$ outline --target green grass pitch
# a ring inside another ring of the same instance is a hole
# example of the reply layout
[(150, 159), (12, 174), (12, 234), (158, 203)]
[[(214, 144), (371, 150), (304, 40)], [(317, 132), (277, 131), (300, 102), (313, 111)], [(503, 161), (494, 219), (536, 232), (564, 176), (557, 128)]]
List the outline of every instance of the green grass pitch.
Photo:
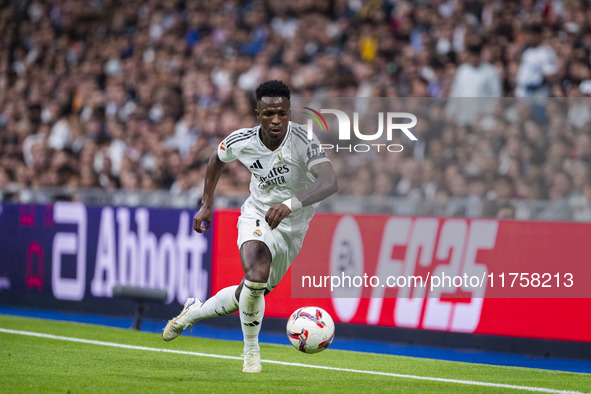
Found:
[[(469, 392), (488, 393), (529, 391), (540, 392), (559, 392), (564, 391), (587, 392), (591, 389), (591, 374), (496, 366), (335, 350), (329, 349), (321, 353), (312, 355), (302, 354), (290, 346), (262, 344), (263, 373), (257, 374), (245, 374), (241, 372), (241, 343), (182, 336), (169, 343), (163, 342), (158, 334), (90, 325), (13, 317), (0, 315), (0, 393), (46, 392), (67, 393), (114, 393), (227, 392), (313, 392), (317, 393), (350, 392)], [(322, 368), (305, 367), (314, 365)]]

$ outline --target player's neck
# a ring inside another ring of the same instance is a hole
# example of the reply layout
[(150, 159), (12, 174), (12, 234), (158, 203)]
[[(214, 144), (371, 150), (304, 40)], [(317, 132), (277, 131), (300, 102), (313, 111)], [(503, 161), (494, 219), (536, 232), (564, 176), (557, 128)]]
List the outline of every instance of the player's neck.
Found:
[(282, 143), (287, 134), (283, 135), (283, 136), (276, 139), (271, 138), (271, 137), (262, 131), (262, 129), (259, 129), (259, 137), (261, 141), (269, 150), (273, 151), (277, 149)]

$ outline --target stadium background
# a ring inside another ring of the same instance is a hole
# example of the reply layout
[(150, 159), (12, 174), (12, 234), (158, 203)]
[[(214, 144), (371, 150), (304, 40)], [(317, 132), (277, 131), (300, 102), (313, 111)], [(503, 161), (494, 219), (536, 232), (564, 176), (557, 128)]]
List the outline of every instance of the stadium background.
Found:
[[(381, 198), (380, 213), (462, 218), (486, 218), (505, 227), (517, 226), (510, 218), (524, 220), (526, 242), (545, 245), (549, 251), (543, 264), (583, 264), (588, 247), (574, 237), (569, 248), (552, 238), (527, 240), (528, 230), (566, 228), (579, 236), (591, 233), (587, 224), (573, 224), (591, 220), (591, 190), (590, 73), (591, 28), (588, 2), (501, 1), (491, 2), (298, 1), (291, 5), (259, 1), (128, 1), (3, 1), (0, 16), (2, 51), (0, 59), (0, 153), (1, 233), (0, 302), (4, 305), (115, 314), (129, 313), (129, 304), (110, 298), (112, 284), (134, 284), (169, 288), (169, 304), (150, 306), (154, 317), (172, 317), (187, 295), (207, 295), (238, 279), (227, 274), (239, 267), (227, 244), (234, 245), (233, 225), (224, 224), (202, 239), (190, 231), (191, 219), (200, 198), (205, 161), (220, 139), (236, 128), (255, 123), (253, 89), (264, 79), (283, 79), (298, 97), (462, 97), (479, 79), (466, 82), (458, 77), (460, 66), (467, 64), (473, 45), (480, 46), (482, 60), (494, 66), (500, 89), (497, 96), (513, 97), (519, 84), (517, 76), (532, 24), (540, 24), (542, 40), (556, 55), (556, 72), (549, 76), (546, 95), (565, 98), (546, 105), (520, 101), (490, 124), (484, 115), (466, 125), (451, 117), (391, 162), (364, 157), (352, 162), (330, 157), (342, 172), (340, 193), (321, 208), (337, 215), (355, 213), (360, 221), (376, 207), (375, 198)], [(498, 299), (483, 307), (471, 329), (455, 329), (451, 319), (429, 326), (422, 320), (399, 325), (394, 317), (395, 301), (386, 299), (376, 325), (417, 329), (409, 332), (390, 331), (415, 341), (427, 332), (485, 334), (478, 347), (486, 347), (487, 335), (570, 342), (541, 342), (555, 353), (568, 347), (571, 356), (589, 357), (589, 317), (576, 311), (589, 309), (588, 299)], [(228, 166), (218, 185), (219, 203), (216, 219), (231, 217), (248, 191), (249, 171), (236, 163)], [(294, 298), (285, 302), (286, 289), (279, 289), (268, 301), (268, 315), (283, 319), (301, 302)], [(337, 321), (368, 324), (360, 315), (343, 316), (326, 300), (313, 300), (329, 309)], [(133, 275), (151, 263), (170, 276), (151, 275), (149, 283)], [(489, 346), (498, 346), (497, 337), (490, 337)]]

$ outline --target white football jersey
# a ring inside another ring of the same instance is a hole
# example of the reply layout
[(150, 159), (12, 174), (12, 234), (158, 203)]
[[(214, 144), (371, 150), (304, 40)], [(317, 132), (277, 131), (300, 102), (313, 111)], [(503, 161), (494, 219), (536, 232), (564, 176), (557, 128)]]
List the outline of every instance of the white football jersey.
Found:
[[(288, 129), (284, 139), (280, 146), (274, 151), (269, 150), (263, 143), (259, 135), (261, 125), (251, 128), (245, 128), (234, 131), (219, 144), (217, 152), (221, 161), (228, 162), (237, 159), (251, 171), (250, 195), (241, 208), (242, 213), (256, 214), (263, 218), (269, 208), (305, 191), (315, 179), (309, 170), (315, 165), (329, 160), (315, 135), (312, 140), (308, 139), (306, 127), (289, 121)], [(318, 203), (293, 211), (279, 226), (289, 230), (293, 230), (292, 226), (298, 227), (302, 226), (306, 227), (314, 214)]]

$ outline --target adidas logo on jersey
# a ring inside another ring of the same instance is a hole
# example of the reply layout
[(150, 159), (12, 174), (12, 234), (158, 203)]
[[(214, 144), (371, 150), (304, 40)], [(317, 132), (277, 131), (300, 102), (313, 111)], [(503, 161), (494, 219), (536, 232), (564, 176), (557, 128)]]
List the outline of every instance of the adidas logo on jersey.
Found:
[(258, 159), (248, 168), (253, 169), (261, 169), (263, 168), (259, 160)]

